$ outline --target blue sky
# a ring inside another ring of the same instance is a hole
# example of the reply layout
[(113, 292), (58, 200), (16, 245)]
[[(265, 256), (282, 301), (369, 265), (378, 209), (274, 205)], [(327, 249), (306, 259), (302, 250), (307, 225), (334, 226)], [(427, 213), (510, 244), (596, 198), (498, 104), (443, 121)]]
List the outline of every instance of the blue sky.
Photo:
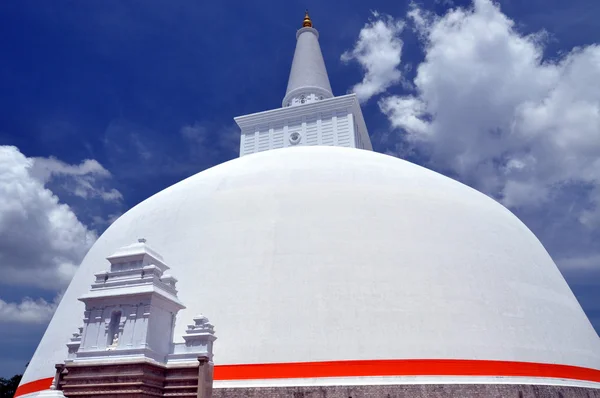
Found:
[[(505, 204), (535, 232), (561, 269), (596, 328), (600, 330), (600, 213), (600, 123), (594, 110), (600, 109), (600, 63), (595, 43), (600, 34), (600, 3), (592, 0), (507, 0), (492, 4), (489, 0), (465, 1), (346, 1), (343, 8), (335, 2), (312, 1), (199, 2), (195, 1), (1, 1), (0, 5), (0, 146), (0, 180), (6, 182), (0, 192), (7, 204), (0, 211), (0, 266), (5, 277), (0, 286), (0, 377), (20, 373), (35, 349), (62, 288), (90, 244), (115, 218), (142, 200), (184, 178), (237, 156), (238, 132), (232, 117), (278, 107), (284, 95), (298, 28), (307, 7), (317, 28), (334, 95), (354, 90), (362, 94), (363, 110), (375, 150), (405, 158), (467, 183)], [(54, 237), (67, 229), (69, 236)]]

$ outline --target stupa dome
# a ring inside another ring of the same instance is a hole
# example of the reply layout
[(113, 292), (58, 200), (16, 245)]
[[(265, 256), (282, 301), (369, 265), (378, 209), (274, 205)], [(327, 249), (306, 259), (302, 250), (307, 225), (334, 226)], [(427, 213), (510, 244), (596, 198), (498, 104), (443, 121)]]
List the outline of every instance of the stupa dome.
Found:
[[(507, 209), (489, 197), (440, 174), (390, 156), (357, 149), (319, 146), (286, 148), (244, 156), (203, 171), (156, 194), (121, 216), (96, 242), (83, 261), (60, 304), (24, 376), (23, 384), (52, 376), (53, 365), (64, 360), (69, 335), (81, 325), (83, 304), (76, 299), (87, 292), (95, 274), (107, 268), (106, 257), (142, 236), (162, 256), (178, 281), (179, 297), (186, 307), (176, 317), (175, 336), (184, 334), (187, 320), (202, 312), (214, 324), (218, 339), (214, 346), (215, 386), (233, 372), (231, 365), (279, 364), (256, 373), (267, 382), (285, 377), (286, 364), (351, 361), (424, 360), (509, 361), (581, 367), (600, 370), (600, 340), (554, 262), (533, 233)], [(326, 376), (361, 376), (354, 372)]]

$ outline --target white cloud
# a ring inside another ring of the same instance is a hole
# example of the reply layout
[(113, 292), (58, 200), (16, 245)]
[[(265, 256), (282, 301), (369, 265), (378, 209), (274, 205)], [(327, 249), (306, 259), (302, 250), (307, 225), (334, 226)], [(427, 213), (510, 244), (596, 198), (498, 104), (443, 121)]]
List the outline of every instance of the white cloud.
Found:
[(475, 0), (471, 8), (455, 8), (438, 18), (415, 7), (408, 16), (421, 34), (426, 59), (418, 66), (414, 83), (417, 92), (412, 95), (383, 97), (379, 101), (380, 108), (393, 126), (404, 132), (403, 139), (428, 156), (431, 167), (451, 173), (460, 179), (493, 196), (512, 208), (533, 208), (549, 202), (561, 189), (573, 189), (574, 184), (580, 187), (582, 196), (589, 204), (576, 217), (590, 228), (600, 227), (600, 47), (595, 45), (574, 49), (558, 60), (552, 61), (543, 59), (545, 32), (525, 36), (516, 30), (513, 23), (491, 0)]
[(91, 226), (95, 228), (104, 229), (106, 228), (116, 221), (122, 214), (123, 213), (118, 212), (116, 213), (111, 213), (104, 217), (97, 215), (92, 216), (91, 219)]
[(226, 125), (220, 125), (207, 121), (197, 121), (193, 123), (184, 125), (172, 134), (155, 131), (125, 120), (117, 120), (110, 124), (105, 133), (104, 141), (107, 149), (108, 163), (119, 169), (119, 176), (121, 180), (128, 180), (137, 181), (145, 179), (153, 180), (158, 176), (169, 176), (177, 178), (183, 178), (196, 173), (220, 163), (225, 159), (233, 159), (239, 152), (240, 133), (236, 124)]
[(33, 158), (35, 162), (33, 173), (44, 182), (46, 182), (50, 179), (52, 175), (69, 175), (78, 176), (92, 174), (98, 175), (104, 177), (109, 177), (111, 173), (95, 160), (89, 159), (84, 160), (80, 165), (70, 165), (53, 157), (48, 158)]
[[(510, 208), (533, 230), (553, 256), (596, 328), (600, 330), (599, 304), (600, 258), (597, 245), (600, 240), (600, 46), (596, 44), (562, 51), (559, 56), (549, 59), (544, 54), (548, 33), (523, 34), (492, 0), (473, 0), (472, 7), (451, 9), (440, 16), (412, 4), (406, 17), (422, 45), (424, 59), (417, 67), (413, 82), (400, 81), (407, 95), (380, 94), (378, 105), (392, 126), (391, 132), (377, 134), (378, 142), (386, 153), (398, 156), (408, 156), (419, 162), (462, 181), (497, 199)], [(376, 48), (386, 48), (380, 42)]]
[(181, 135), (187, 143), (191, 160), (198, 164), (197, 162), (212, 164), (216, 164), (217, 160), (225, 155), (230, 156), (239, 153), (239, 148), (240, 134), (237, 125), (233, 124), (228, 126), (213, 128), (208, 124), (196, 121), (194, 124), (183, 126), (180, 131)]
[(52, 302), (48, 302), (42, 299), (35, 300), (26, 296), (20, 303), (8, 303), (1, 299), (0, 300), (0, 323), (14, 323), (37, 324), (46, 324), (51, 318), (61, 298), (59, 294)]
[[(68, 205), (61, 203), (56, 195), (44, 186), (44, 178), (34, 173), (35, 163), (40, 160), (25, 157), (17, 148), (9, 146), (0, 146), (0, 223), (0, 263), (2, 267), (2, 284), (29, 286), (35, 286), (50, 290), (57, 290), (64, 287), (70, 280), (81, 260), (96, 238), (96, 234), (81, 223)], [(80, 166), (66, 166), (66, 170), (89, 167), (99, 170), (97, 165), (85, 162)], [(33, 308), (29, 300), (23, 308)], [(8, 304), (4, 303), (4, 308), (13, 308)], [(40, 309), (45, 307), (38, 302)], [(52, 165), (58, 164), (51, 160)], [(84, 169), (77, 172), (85, 173)]]
[(111, 173), (95, 160), (91, 159), (86, 159), (79, 165), (70, 165), (53, 157), (48, 158), (33, 158), (33, 165), (31, 169), (31, 175), (35, 177), (45, 184), (54, 179), (62, 178), (63, 186), (68, 192), (84, 199), (92, 198), (96, 197), (108, 202), (122, 200), (122, 195), (118, 190), (114, 189), (106, 190), (98, 184), (99, 180), (111, 177)]
[(401, 62), (401, 55), (403, 43), (399, 36), (404, 27), (404, 23), (391, 17), (374, 12), (373, 15), (376, 19), (367, 23), (361, 31), (353, 49), (342, 54), (341, 58), (343, 62), (357, 61), (365, 71), (365, 75), (361, 83), (356, 84), (352, 89), (357, 95), (361, 102), (365, 102), (373, 96), (383, 92), (392, 85), (399, 82), (403, 75), (398, 68)]
[(591, 271), (595, 270), (600, 271), (600, 254), (589, 254), (591, 255), (573, 257), (575, 256), (563, 258), (557, 261), (563, 270), (568, 271), (586, 270)]

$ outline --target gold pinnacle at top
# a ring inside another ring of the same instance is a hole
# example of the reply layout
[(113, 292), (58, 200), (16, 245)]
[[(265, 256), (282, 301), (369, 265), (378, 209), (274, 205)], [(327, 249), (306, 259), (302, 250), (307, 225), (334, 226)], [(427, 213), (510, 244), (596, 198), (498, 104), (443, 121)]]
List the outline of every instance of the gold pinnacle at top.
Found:
[(308, 10), (305, 11), (305, 16), (303, 22), (303, 27), (312, 27), (313, 25), (309, 15)]

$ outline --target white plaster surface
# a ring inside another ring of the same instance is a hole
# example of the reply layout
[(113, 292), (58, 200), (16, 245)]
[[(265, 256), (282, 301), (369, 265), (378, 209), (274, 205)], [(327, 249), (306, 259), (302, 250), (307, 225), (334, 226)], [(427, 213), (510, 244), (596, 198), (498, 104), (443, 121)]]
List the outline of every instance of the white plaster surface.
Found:
[(49, 390), (44, 390), (38, 393), (36, 397), (51, 398), (65, 398), (64, 394), (61, 390), (51, 389), (47, 389)]
[(119, 218), (93, 245), (68, 288), (24, 376), (23, 383), (54, 376), (54, 365), (65, 360), (69, 338), (81, 323), (83, 304), (76, 299), (87, 291), (96, 273), (107, 268), (106, 256), (142, 235), (164, 258), (178, 278), (179, 299), (188, 307), (177, 314), (175, 337), (184, 334), (187, 322), (200, 312), (210, 318), (220, 339), (214, 344), (214, 364), (226, 364), (419, 358), (491, 359), (564, 364), (600, 369), (600, 340), (556, 266), (536, 237), (509, 211), (485, 195), (441, 175), (399, 159), (368, 151), (347, 148), (314, 146), (288, 148), (244, 156), (195, 175), (147, 199)]

